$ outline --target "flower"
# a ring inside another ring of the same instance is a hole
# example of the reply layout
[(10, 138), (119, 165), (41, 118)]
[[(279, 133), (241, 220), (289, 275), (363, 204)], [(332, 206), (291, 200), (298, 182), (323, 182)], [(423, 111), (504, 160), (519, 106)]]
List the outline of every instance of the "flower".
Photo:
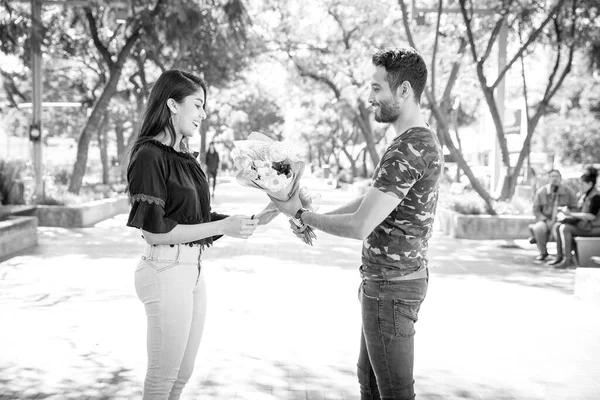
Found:
[[(259, 189), (269, 194), (272, 198), (282, 201), (288, 201), (293, 194), (293, 190), (303, 174), (305, 165), (291, 147), (273, 140), (262, 134), (254, 132), (249, 135), (248, 140), (242, 141), (234, 141), (235, 148), (232, 152), (232, 156), (235, 166), (239, 171), (236, 177), (238, 182), (242, 185)], [(313, 210), (312, 200), (303, 187), (300, 193), (300, 199), (303, 207)], [(311, 245), (316, 235), (311, 227), (305, 226), (303, 233), (305, 243)]]
[(257, 168), (257, 171), (258, 175), (261, 179), (270, 177), (276, 173), (271, 167), (259, 167), (261, 168)]
[(285, 188), (286, 188), (287, 184), (286, 178), (281, 175), (275, 175), (267, 178), (267, 187), (271, 190), (275, 191), (279, 191)]
[(234, 165), (240, 170), (245, 170), (251, 167), (252, 163), (251, 159), (247, 156), (243, 155), (239, 155), (233, 159)]

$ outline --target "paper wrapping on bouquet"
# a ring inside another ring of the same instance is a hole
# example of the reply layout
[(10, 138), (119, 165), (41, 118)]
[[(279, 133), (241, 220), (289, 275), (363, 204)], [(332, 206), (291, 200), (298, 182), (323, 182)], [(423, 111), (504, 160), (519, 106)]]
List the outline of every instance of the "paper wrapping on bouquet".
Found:
[[(237, 182), (243, 186), (259, 189), (278, 201), (288, 201), (299, 187), (301, 178), (305, 168), (305, 163), (299, 159), (291, 148), (260, 133), (254, 132), (249, 135), (247, 140), (239, 141), (234, 141), (236, 156), (234, 160), (235, 167), (240, 170), (236, 177)], [(299, 197), (303, 207), (315, 211), (314, 199), (304, 187), (299, 192)], [(303, 236), (304, 243), (312, 245), (312, 239), (316, 238), (313, 229), (309, 227), (304, 227)], [(261, 168), (257, 168), (255, 164), (263, 164), (262, 171), (267, 173), (260, 176)], [(279, 170), (286, 173), (273, 172)]]

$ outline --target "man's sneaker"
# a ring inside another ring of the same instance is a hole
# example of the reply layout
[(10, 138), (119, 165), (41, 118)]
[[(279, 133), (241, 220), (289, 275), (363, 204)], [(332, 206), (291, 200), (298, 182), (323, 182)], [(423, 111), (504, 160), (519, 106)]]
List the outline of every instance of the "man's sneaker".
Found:
[(546, 252), (545, 254), (541, 254), (536, 257), (535, 260), (539, 261), (543, 261), (547, 259), (549, 255)]
[(558, 257), (552, 261), (548, 262), (547, 265), (553, 266), (559, 264), (563, 261), (563, 259), (562, 257)]
[(571, 258), (565, 258), (563, 261), (553, 266), (554, 268), (559, 269), (573, 268), (576, 266)]

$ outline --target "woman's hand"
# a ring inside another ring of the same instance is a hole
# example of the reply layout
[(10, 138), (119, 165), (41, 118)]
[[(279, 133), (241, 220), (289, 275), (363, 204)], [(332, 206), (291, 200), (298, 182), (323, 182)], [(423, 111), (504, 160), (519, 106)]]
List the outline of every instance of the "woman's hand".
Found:
[(271, 201), (260, 213), (254, 215), (254, 219), (258, 220), (258, 225), (265, 225), (272, 221), (276, 216), (280, 214), (280, 212), (276, 205)]
[(250, 217), (241, 215), (234, 215), (222, 220), (223, 228), (223, 234), (229, 236), (233, 237), (246, 239), (253, 234), (257, 226), (259, 221)]

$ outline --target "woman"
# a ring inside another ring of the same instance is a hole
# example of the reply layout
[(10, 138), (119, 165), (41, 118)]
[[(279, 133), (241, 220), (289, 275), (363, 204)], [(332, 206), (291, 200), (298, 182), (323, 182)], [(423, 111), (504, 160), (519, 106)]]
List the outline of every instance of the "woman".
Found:
[(206, 311), (205, 285), (201, 263), (202, 251), (223, 235), (245, 239), (252, 235), (257, 225), (268, 222), (277, 213), (262, 212), (257, 219), (240, 215), (228, 216), (211, 212), (209, 188), (205, 175), (196, 159), (188, 152), (187, 140), (198, 132), (202, 120), (206, 118), (206, 86), (201, 78), (182, 71), (171, 70), (163, 73), (152, 88), (139, 134), (133, 145), (127, 173), (129, 194), (132, 205), (127, 225), (141, 229), (147, 245), (135, 272), (135, 289), (146, 310), (148, 366), (144, 386), (143, 399), (179, 399), (183, 388), (190, 378), (203, 331)]
[(554, 266), (554, 268), (567, 268), (575, 265), (572, 258), (573, 240), (574, 236), (595, 237), (600, 235), (600, 193), (596, 187), (598, 171), (595, 167), (588, 167), (586, 171), (581, 177), (582, 194), (578, 202), (579, 212), (571, 212), (566, 208), (562, 210), (557, 217), (558, 222), (554, 225), (553, 230), (554, 236), (557, 241), (557, 258), (548, 264)]
[(219, 153), (215, 149), (214, 143), (211, 142), (208, 150), (206, 154), (206, 161), (209, 184), (210, 186), (210, 181), (212, 178), (212, 196), (214, 197), (215, 190), (216, 186), (216, 179), (218, 171), (219, 163)]

